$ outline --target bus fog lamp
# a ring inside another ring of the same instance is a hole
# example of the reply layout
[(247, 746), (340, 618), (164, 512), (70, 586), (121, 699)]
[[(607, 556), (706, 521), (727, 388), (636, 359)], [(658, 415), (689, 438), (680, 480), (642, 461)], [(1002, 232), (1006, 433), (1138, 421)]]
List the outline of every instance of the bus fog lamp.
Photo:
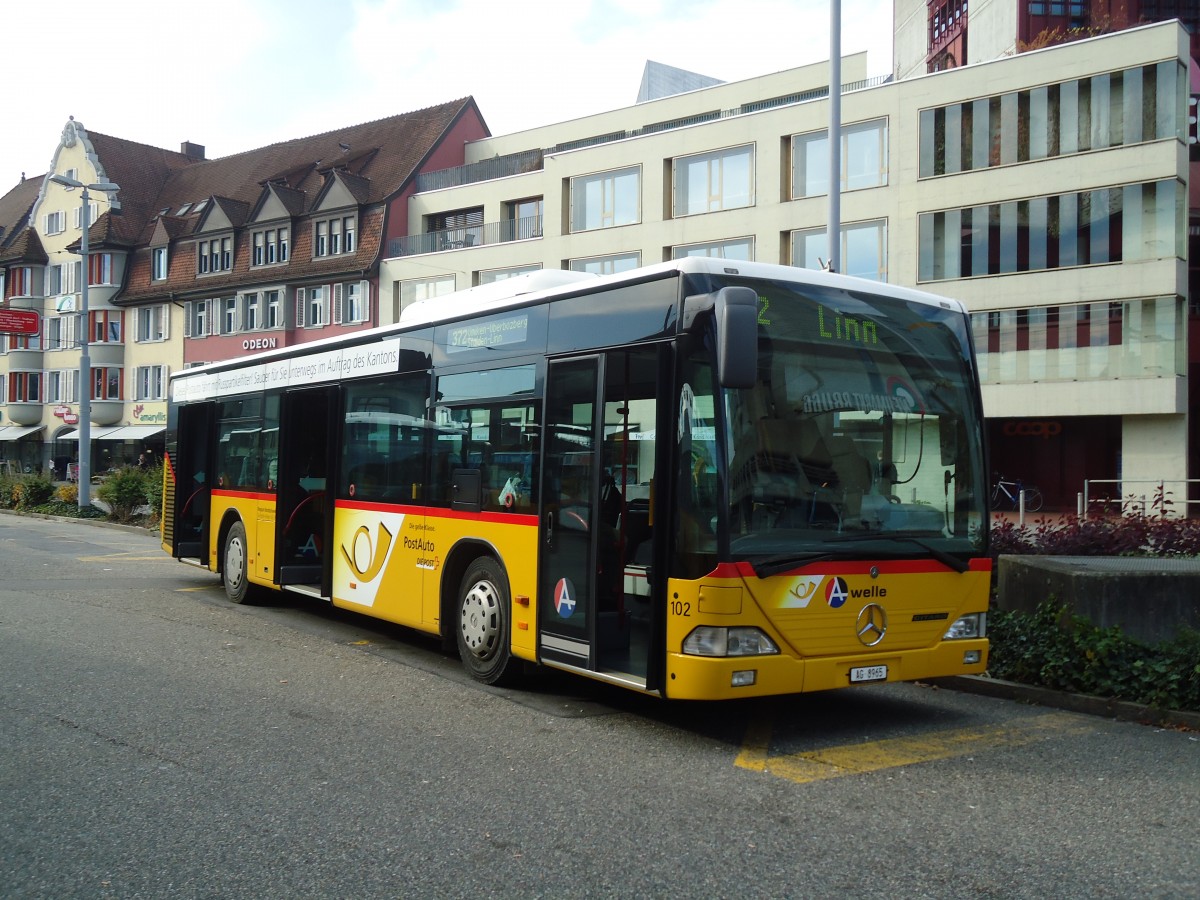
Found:
[(732, 687), (750, 686), (756, 684), (756, 670), (741, 670), (732, 672), (731, 683)]
[(973, 665), (978, 664), (981, 660), (981, 651), (977, 650), (964, 651), (963, 664), (966, 665)]
[(733, 657), (772, 654), (779, 654), (779, 649), (769, 637), (757, 627), (734, 627), (698, 626), (685, 639), (682, 646), (682, 652), (689, 655), (713, 657)]
[(950, 627), (943, 636), (943, 640), (966, 639), (981, 638), (986, 636), (986, 613), (977, 613), (960, 617)]

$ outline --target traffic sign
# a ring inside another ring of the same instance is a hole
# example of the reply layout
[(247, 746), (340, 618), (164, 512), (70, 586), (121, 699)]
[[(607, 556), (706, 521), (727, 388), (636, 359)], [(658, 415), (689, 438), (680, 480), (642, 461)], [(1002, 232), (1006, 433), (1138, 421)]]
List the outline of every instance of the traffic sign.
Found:
[(8, 333), (26, 335), (37, 335), (40, 331), (41, 316), (37, 311), (31, 310), (9, 309), (0, 309), (0, 333)]

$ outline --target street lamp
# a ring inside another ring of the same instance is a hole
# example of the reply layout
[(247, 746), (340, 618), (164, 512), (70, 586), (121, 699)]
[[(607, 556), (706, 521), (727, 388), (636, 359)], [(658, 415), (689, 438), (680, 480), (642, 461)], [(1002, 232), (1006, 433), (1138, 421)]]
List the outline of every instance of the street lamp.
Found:
[(80, 367), (80, 386), (78, 443), (79, 447), (78, 486), (78, 506), (82, 511), (90, 507), (91, 450), (90, 437), (90, 388), (91, 372), (89, 352), (89, 309), (88, 305), (89, 269), (89, 233), (90, 221), (89, 190), (103, 191), (110, 194), (119, 191), (119, 186), (109, 182), (85, 184), (73, 178), (54, 173), (49, 180), (70, 189), (81, 188), (81, 216), (82, 236), (80, 254), (82, 258), (81, 311), (81, 324), (79, 336), (81, 350)]

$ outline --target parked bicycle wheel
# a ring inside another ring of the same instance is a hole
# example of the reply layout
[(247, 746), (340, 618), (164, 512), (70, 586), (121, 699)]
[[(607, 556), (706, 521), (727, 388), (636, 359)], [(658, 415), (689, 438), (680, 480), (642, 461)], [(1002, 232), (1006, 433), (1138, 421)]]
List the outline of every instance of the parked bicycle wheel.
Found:
[(1034, 512), (1041, 510), (1044, 502), (1043, 496), (1039, 489), (1035, 487), (1024, 487), (1025, 495), (1025, 511)]

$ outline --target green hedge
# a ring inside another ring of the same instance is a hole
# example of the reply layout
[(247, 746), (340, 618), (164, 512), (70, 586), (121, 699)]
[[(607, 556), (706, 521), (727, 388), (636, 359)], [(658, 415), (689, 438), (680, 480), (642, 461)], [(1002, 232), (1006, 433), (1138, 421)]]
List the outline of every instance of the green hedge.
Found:
[(1174, 640), (1151, 646), (1132, 640), (1117, 627), (1099, 628), (1082, 616), (1071, 616), (1053, 597), (1042, 602), (1033, 613), (994, 610), (989, 613), (988, 632), (991, 647), (988, 672), (991, 676), (1011, 681), (1132, 702), (1163, 709), (1200, 711), (1200, 632), (1187, 631)]

